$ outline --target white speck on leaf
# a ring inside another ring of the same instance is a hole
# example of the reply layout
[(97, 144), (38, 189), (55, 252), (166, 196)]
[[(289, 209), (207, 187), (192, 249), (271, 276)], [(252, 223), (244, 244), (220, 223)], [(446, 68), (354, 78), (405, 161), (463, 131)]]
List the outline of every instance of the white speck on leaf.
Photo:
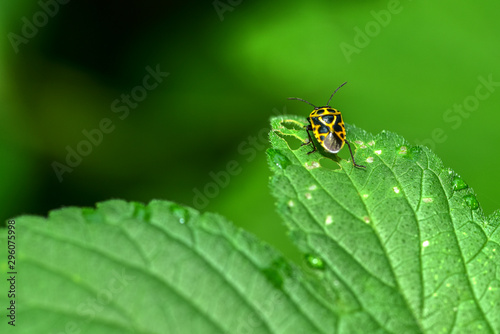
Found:
[(305, 163), (305, 165), (306, 169), (311, 170), (317, 168), (321, 167), (320, 166), (320, 165), (317, 161), (313, 161), (310, 163)]
[(333, 219), (331, 215), (329, 215), (326, 217), (325, 224), (328, 225), (329, 225), (333, 223)]

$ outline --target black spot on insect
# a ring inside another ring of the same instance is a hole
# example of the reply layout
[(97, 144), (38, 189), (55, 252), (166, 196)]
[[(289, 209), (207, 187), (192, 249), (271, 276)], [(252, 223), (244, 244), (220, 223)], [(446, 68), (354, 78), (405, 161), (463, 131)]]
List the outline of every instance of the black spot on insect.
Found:
[(343, 132), (341, 132), (339, 136), (340, 136), (340, 138), (344, 140), (345, 138), (345, 136)]
[(333, 123), (335, 117), (333, 116), (335, 115), (326, 115), (322, 117), (322, 119), (325, 123), (329, 124)]
[(329, 128), (327, 126), (323, 125), (321, 125), (318, 129), (318, 131), (316, 132), (321, 133), (326, 133), (330, 132)]
[(319, 115), (322, 115), (325, 111), (323, 109), (319, 109), (315, 112)]
[(320, 135), (319, 138), (320, 141), (324, 141), (325, 140), (325, 136), (324, 135)]
[(319, 119), (318, 117), (311, 117), (310, 119), (314, 125), (321, 126), (322, 124), (322, 123)]
[(334, 131), (337, 132), (343, 132), (343, 128), (340, 124), (340, 122), (336, 122), (334, 125)]

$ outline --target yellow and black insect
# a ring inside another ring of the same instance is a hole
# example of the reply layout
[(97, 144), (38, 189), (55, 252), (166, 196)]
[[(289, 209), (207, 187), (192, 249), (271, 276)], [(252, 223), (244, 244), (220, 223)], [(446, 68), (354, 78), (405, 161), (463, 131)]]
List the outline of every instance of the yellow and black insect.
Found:
[(290, 100), (299, 100), (307, 103), (313, 106), (315, 108), (308, 117), (309, 125), (305, 126), (310, 141), (302, 144), (303, 145), (313, 144), (314, 149), (307, 154), (314, 153), (317, 149), (313, 141), (309, 131), (313, 132), (316, 139), (327, 152), (333, 153), (337, 153), (341, 150), (345, 143), (347, 143), (354, 167), (366, 167), (355, 163), (354, 157), (349, 143), (346, 138), (346, 131), (341, 112), (329, 106), (329, 104), (335, 93), (348, 82), (345, 82), (335, 90), (328, 101), (326, 106), (318, 107), (303, 99), (294, 97), (288, 98)]

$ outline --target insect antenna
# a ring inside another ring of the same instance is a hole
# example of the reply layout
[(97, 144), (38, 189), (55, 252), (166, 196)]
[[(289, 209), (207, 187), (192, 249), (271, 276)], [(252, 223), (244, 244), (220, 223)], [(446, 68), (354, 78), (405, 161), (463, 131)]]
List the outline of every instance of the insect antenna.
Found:
[(316, 106), (309, 102), (300, 98), (295, 97), (291, 97), (287, 99), (290, 100), (297, 100), (307, 103), (315, 108), (317, 108)]
[(339, 86), (333, 93), (328, 101), (326, 105), (329, 106), (329, 104), (335, 93), (343, 86), (348, 82), (345, 82)]

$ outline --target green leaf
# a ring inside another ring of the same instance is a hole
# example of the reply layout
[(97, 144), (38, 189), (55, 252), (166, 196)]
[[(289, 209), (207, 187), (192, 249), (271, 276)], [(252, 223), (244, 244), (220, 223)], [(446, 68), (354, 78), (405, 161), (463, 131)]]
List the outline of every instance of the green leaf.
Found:
[[(25, 216), (16, 219), (17, 320), (12, 332), (21, 333), (311, 333), (330, 332), (335, 324), (335, 311), (328, 301), (334, 298), (316, 278), (305, 275), (271, 248), (247, 233), (234, 227), (219, 215), (205, 214), (165, 201), (153, 201), (149, 205), (113, 200), (98, 204), (97, 209), (85, 208), (68, 208), (52, 211), (48, 218)], [(9, 302), (3, 285), (0, 304), (6, 306)], [(1, 249), (6, 249), (5, 237), (1, 239)], [(2, 272), (8, 271), (3, 263)]]
[[(412, 146), (395, 134), (384, 132), (375, 137), (351, 125), (347, 132), (357, 162), (366, 165), (367, 169), (355, 168), (342, 151), (340, 157), (318, 152), (308, 155), (310, 148), (301, 146), (307, 139), (304, 119), (292, 116), (273, 118), (268, 155), (272, 171), (271, 190), (277, 200), (278, 210), (309, 267), (299, 268), (270, 247), (217, 215), (198, 211), (165, 201), (153, 201), (148, 205), (115, 200), (99, 203), (96, 208), (68, 208), (52, 211), (48, 218), (26, 216), (15, 219), (16, 269), (7, 266), (7, 261), (0, 263), (1, 272), (15, 271), (16, 327), (2, 324), (15, 333), (376, 333), (500, 333), (500, 210), (490, 217), (485, 217), (472, 189), (426, 148)], [(8, 305), (13, 298), (1, 293), (0, 305)], [(10, 283), (2, 279), (0, 291), (8, 291)], [(0, 249), (7, 249), (7, 238), (0, 238)]]
[(413, 146), (395, 134), (387, 132), (374, 136), (353, 126), (348, 126), (347, 138), (351, 143), (357, 164), (367, 165), (366, 169), (354, 168), (352, 162), (320, 151), (307, 155), (311, 148), (294, 144), (291, 138), (307, 143), (306, 120), (295, 116), (281, 116), (272, 119), (271, 147), (268, 151), (270, 164), (274, 174), (271, 183), (272, 194), (277, 198), (277, 206), (295, 242), (311, 264), (321, 268), (322, 281), (338, 298), (331, 303), (345, 309), (337, 320), (339, 333), (372, 333), (376, 327), (381, 333), (500, 333), (500, 211), (486, 218), (472, 189), (451, 170), (444, 167), (440, 159), (425, 147)]

